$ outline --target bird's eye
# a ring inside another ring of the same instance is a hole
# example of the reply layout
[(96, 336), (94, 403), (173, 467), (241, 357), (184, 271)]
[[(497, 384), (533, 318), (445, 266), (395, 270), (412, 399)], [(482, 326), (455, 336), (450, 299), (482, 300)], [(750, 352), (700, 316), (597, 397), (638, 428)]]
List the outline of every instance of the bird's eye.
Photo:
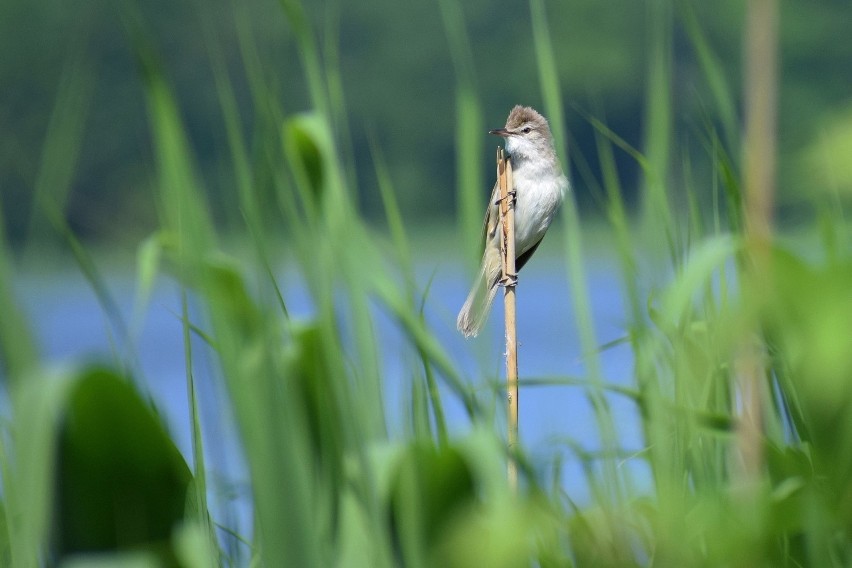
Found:
[(531, 128), (530, 127), (526, 127), (522, 129), (523, 134), (524, 133), (527, 134), (531, 132)]

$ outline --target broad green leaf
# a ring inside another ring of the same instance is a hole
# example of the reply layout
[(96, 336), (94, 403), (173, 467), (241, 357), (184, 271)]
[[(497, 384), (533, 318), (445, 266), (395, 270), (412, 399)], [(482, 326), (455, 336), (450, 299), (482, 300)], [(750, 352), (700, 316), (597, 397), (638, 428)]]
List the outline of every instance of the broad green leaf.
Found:
[(129, 382), (109, 369), (95, 367), (82, 372), (69, 392), (57, 434), (55, 480), (57, 488), (55, 542), (59, 556), (81, 552), (125, 550), (152, 547), (168, 557), (169, 542), (175, 527), (184, 517), (191, 474), (184, 460), (158, 418)]

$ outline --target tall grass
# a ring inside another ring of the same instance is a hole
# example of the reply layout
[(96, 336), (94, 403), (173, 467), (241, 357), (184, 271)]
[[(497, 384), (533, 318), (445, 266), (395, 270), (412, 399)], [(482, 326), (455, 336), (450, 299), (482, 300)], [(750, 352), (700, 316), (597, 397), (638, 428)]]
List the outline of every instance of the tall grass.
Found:
[[(630, 380), (616, 385), (600, 363), (608, 354), (596, 331), (587, 274), (584, 224), (572, 193), (563, 208), (565, 258), (572, 298), (577, 318), (584, 375), (550, 381), (589, 399), (600, 443), (577, 442), (572, 458), (580, 462), (592, 492), (586, 502), (572, 499), (573, 488), (550, 482), (540, 472), (547, 468), (520, 449), (521, 491), (514, 496), (505, 481), (506, 447), (492, 415), (489, 378), (463, 375), (423, 317), (429, 287), (415, 278), (415, 257), (380, 146), (371, 151), (391, 238), (377, 237), (355, 208), (344, 99), (333, 44), (321, 45), (299, 0), (280, 1), (298, 45), (313, 110), (302, 115), (287, 112), (273, 94), (244, 14), (235, 8), (237, 33), (255, 117), (251, 124), (240, 114), (230, 73), (209, 32), (207, 42), (230, 153), (230, 167), (250, 253), (236, 252), (218, 234), (177, 103), (139, 21), (125, 20), (142, 68), (156, 171), (154, 178), (161, 227), (139, 250), (140, 306), (160, 272), (179, 282), (192, 448), (192, 479), (180, 530), (148, 546), (112, 547), (100, 561), (131, 561), (142, 551), (145, 565), (302, 566), (841, 566), (852, 560), (852, 426), (848, 321), (852, 321), (852, 262), (848, 245), (828, 238), (826, 260), (817, 265), (766, 239), (766, 278), (733, 281), (750, 236), (742, 219), (740, 147), (732, 94), (690, 3), (651, 2), (645, 147), (633, 149), (594, 116), (607, 217), (626, 306), (624, 339), (634, 360)], [(63, 561), (62, 526), (49, 521), (58, 506), (52, 488), (65, 484), (65, 444), (75, 406), (92, 371), (62, 371), (63, 379), (46, 376), (25, 319), (14, 302), (14, 270), (7, 243), (0, 239), (0, 351), (12, 401), (0, 452), (3, 486), (0, 562), (18, 567)], [(481, 110), (461, 3), (442, 0), (440, 6), (458, 79), (456, 127), (461, 236), (469, 253), (479, 239), (482, 149)], [(210, 511), (216, 488), (207, 480), (203, 420), (198, 393), (222, 376), (250, 475), (253, 526), (237, 535)], [(682, 25), (715, 100), (699, 134), (715, 173), (708, 179), (693, 179), (689, 156), (673, 144), (672, 32)], [(74, 160), (55, 149), (80, 141), (78, 115), (87, 89), (70, 78), (57, 103), (40, 176), (39, 203), (69, 245), (94, 289), (103, 289), (97, 270), (58, 216)], [(389, 432), (382, 365), (383, 342), (373, 318), (377, 308), (392, 316), (402, 333), (410, 365), (406, 432)], [(544, 111), (551, 120), (560, 156), (569, 164), (558, 66), (544, 1), (529, 1)], [(746, 443), (758, 446), (761, 459), (751, 465), (752, 490), (746, 500), (734, 481), (743, 413), (755, 399), (761, 405)], [(641, 219), (629, 214), (613, 156), (624, 151), (636, 159), (644, 175)], [(313, 311), (296, 319), (273, 268), (281, 254), (307, 283)], [(613, 396), (626, 396), (639, 411), (643, 448), (622, 448)], [(738, 395), (736, 378), (752, 337), (762, 346), (750, 370), (756, 398)], [(449, 398), (461, 403), (471, 427), (464, 434), (450, 429), (444, 408)], [(205, 376), (195, 365), (199, 343), (215, 353), (216, 376)], [(833, 235), (849, 234), (844, 217), (834, 209), (824, 220)], [(168, 443), (158, 439), (161, 458), (183, 479)], [(639, 461), (651, 475), (651, 488), (644, 484), (627, 462)], [(108, 316), (118, 318), (105, 290), (100, 296)], [(136, 367), (118, 362), (116, 375), (131, 375)], [(522, 389), (542, 384), (523, 376)]]

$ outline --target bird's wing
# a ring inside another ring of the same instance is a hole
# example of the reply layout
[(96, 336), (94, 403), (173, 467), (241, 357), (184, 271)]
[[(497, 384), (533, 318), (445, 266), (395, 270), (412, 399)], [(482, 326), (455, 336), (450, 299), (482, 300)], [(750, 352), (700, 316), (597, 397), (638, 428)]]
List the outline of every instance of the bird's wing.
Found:
[[(500, 197), (499, 183), (495, 183), (490, 200), (487, 206), (482, 233), (481, 249), (484, 251), (489, 241), (496, 238), (496, 233), (498, 229), (500, 216), (499, 213), (499, 203)], [(541, 243), (544, 238), (541, 238), (526, 250), (522, 251), (516, 251), (517, 255), (515, 270), (517, 272), (526, 264)], [(498, 246), (495, 242), (494, 246)]]
[(515, 271), (518, 273), (531, 257), (543, 240), (543, 236), (534, 244), (525, 251), (516, 257)]

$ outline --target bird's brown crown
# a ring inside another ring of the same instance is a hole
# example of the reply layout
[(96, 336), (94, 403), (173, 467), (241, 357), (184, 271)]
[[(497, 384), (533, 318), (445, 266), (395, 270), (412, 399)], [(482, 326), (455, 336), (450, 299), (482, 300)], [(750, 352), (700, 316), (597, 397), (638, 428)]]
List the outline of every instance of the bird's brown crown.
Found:
[(534, 128), (541, 128), (549, 130), (547, 120), (533, 108), (520, 105), (516, 105), (511, 111), (507, 119), (506, 126), (507, 130), (519, 129), (522, 125), (527, 124)]

